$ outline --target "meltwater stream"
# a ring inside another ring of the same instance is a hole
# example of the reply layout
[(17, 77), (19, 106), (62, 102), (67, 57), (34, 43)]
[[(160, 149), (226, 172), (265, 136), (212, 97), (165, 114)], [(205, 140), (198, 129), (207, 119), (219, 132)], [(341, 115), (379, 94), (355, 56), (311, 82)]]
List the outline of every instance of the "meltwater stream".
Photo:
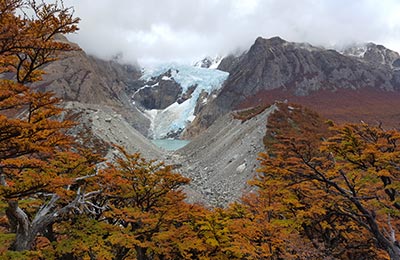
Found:
[(191, 141), (185, 140), (167, 139), (158, 139), (154, 140), (151, 140), (155, 145), (165, 150), (170, 151), (174, 151), (179, 149), (183, 147), (189, 143)]

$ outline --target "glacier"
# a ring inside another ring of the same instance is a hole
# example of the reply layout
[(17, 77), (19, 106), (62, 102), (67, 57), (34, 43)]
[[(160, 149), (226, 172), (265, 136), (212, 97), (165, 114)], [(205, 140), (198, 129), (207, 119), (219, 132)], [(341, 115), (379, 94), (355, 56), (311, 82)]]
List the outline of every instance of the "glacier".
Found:
[[(151, 68), (144, 69), (141, 80), (147, 81), (153, 78), (163, 74), (169, 70), (171, 70), (171, 75), (169, 79), (174, 80), (182, 87), (184, 94), (191, 86), (197, 86), (191, 95), (191, 97), (180, 104), (176, 102), (164, 109), (160, 110), (145, 110), (144, 114), (150, 119), (151, 123), (150, 130), (152, 139), (163, 139), (172, 133), (178, 133), (184, 130), (188, 123), (192, 122), (195, 118), (194, 112), (199, 96), (203, 91), (209, 94), (213, 92), (217, 91), (221, 88), (223, 83), (229, 75), (229, 73), (215, 69), (202, 68), (189, 65), (177, 64), (166, 64)], [(165, 75), (162, 80), (167, 80)]]

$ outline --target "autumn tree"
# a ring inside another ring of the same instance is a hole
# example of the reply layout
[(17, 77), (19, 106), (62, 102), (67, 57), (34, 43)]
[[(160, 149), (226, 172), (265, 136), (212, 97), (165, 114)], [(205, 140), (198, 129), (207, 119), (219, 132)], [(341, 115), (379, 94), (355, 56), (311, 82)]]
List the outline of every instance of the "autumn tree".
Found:
[[(270, 209), (270, 213), (274, 220), (286, 224), (295, 223), (296, 231), (310, 242), (312, 246), (325, 252), (326, 256), (344, 259), (360, 259), (385, 258), (384, 250), (393, 259), (399, 259), (398, 234), (399, 213), (398, 208), (399, 140), (400, 134), (395, 130), (390, 131), (364, 124), (354, 125), (332, 126), (328, 129), (316, 115), (300, 107), (282, 104), (275, 117), (271, 117), (266, 137), (267, 151), (261, 155), (261, 163), (260, 176), (252, 183), (260, 188), (260, 197), (269, 196), (274, 189), (281, 189), (285, 192), (278, 194), (281, 200), (274, 199), (279, 204)], [(280, 206), (285, 210), (283, 215), (279, 210)]]
[(43, 72), (40, 68), (44, 65), (55, 60), (58, 52), (74, 50), (69, 44), (55, 40), (56, 35), (71, 33), (77, 30), (77, 24), (80, 19), (73, 17), (73, 9), (64, 7), (63, 3), (58, 1), (54, 4), (47, 4), (43, 2), (15, 0), (1, 0), (0, 5), (0, 73), (10, 72), (16, 81), (22, 84), (40, 79)]
[(54, 242), (52, 226), (56, 222), (64, 218), (73, 211), (83, 211), (82, 206), (91, 194), (85, 189), (85, 178), (94, 174), (94, 164), (98, 161), (97, 157), (76, 146), (71, 137), (65, 135), (65, 130), (72, 126), (73, 122), (56, 120), (63, 110), (58, 106), (59, 100), (50, 93), (36, 93), (23, 84), (39, 80), (44, 72), (39, 69), (44, 65), (55, 60), (58, 52), (74, 50), (71, 46), (56, 40), (57, 35), (76, 31), (78, 19), (73, 17), (73, 9), (64, 7), (62, 3), (47, 4), (43, 2), (14, 0), (0, 0), (0, 7), (0, 181), (0, 195), (5, 216), (8, 221), (2, 223), (3, 229), (12, 234), (10, 249), (19, 251), (32, 249), (39, 234)]
[[(185, 196), (180, 187), (188, 183), (188, 179), (172, 171), (172, 167), (159, 162), (149, 161), (137, 154), (130, 154), (120, 147), (116, 147), (116, 158), (92, 180), (95, 187), (102, 192), (91, 200), (97, 211), (89, 217), (76, 216), (76, 223), (80, 223), (80, 230), (71, 225), (71, 229), (61, 228), (62, 235), (67, 236), (59, 245), (60, 253), (66, 255), (71, 254), (78, 257), (91, 256), (95, 258), (110, 259), (168, 259), (189, 258), (197, 244), (196, 237), (189, 224), (192, 214), (201, 211), (201, 207), (184, 203)], [(83, 238), (88, 243), (81, 243)], [(67, 247), (71, 251), (64, 251)], [(93, 245), (92, 241), (97, 241)]]
[(181, 221), (184, 195), (179, 188), (184, 184), (188, 183), (189, 180), (178, 174), (172, 172), (171, 166), (167, 166), (163, 164), (145, 160), (138, 154), (128, 154), (123, 149), (119, 149), (121, 156), (117, 158), (115, 167), (111, 167), (99, 175), (100, 186), (104, 192), (103, 195), (109, 198), (108, 205), (112, 210), (105, 215), (109, 222), (124, 227), (124, 238), (122, 242), (119, 235), (115, 237), (115, 248), (121, 251), (132, 254), (138, 259), (150, 259), (157, 255), (163, 255), (163, 250), (166, 250), (169, 246), (163, 247), (156, 245), (175, 233), (179, 233), (179, 224)]

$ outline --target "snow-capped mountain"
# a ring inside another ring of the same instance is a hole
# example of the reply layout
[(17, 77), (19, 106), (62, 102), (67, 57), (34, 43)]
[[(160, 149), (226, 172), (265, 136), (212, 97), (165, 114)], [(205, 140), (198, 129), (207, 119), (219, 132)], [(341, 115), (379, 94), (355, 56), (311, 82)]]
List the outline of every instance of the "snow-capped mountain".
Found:
[(393, 69), (400, 69), (400, 55), (396, 52), (392, 50), (388, 49), (382, 45), (378, 45), (373, 43), (365, 43), (363, 44), (355, 44), (338, 51), (342, 54), (347, 56), (356, 57), (369, 62), (377, 63), (382, 65), (386, 65)]
[(132, 98), (135, 105), (140, 108), (143, 112), (151, 121), (150, 132), (150, 137), (154, 139), (159, 139), (176, 137), (185, 129), (186, 125), (194, 120), (197, 113), (221, 87), (223, 83), (228, 77), (229, 73), (214, 69), (204, 68), (198, 66), (194, 66), (175, 64), (168, 64), (149, 69), (145, 69), (141, 79), (145, 84), (133, 93)]
[(222, 56), (216, 55), (217, 56), (213, 57), (208, 56), (203, 59), (199, 61), (195, 62), (193, 66), (195, 67), (202, 68), (217, 69), (223, 58)]

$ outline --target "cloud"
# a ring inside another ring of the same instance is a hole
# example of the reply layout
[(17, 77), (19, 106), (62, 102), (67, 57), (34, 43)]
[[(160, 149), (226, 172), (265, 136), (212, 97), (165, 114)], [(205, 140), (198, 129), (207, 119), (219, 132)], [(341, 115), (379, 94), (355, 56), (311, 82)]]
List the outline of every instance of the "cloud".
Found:
[(121, 54), (125, 62), (138, 62), (142, 64), (173, 61), (189, 62), (207, 55), (226, 54), (239, 49), (248, 49), (258, 36), (266, 37), (279, 36), (290, 41), (309, 42), (315, 45), (331, 46), (372, 41), (400, 51), (400, 20), (397, 16), (400, 12), (400, 2), (396, 0), (359, 0), (355, 1), (341, 0), (221, 0), (120, 0), (116, 1), (106, 0), (65, 0), (66, 4), (74, 6), (77, 14), (82, 20), (80, 24), (81, 31), (69, 37), (91, 54), (107, 59)]

